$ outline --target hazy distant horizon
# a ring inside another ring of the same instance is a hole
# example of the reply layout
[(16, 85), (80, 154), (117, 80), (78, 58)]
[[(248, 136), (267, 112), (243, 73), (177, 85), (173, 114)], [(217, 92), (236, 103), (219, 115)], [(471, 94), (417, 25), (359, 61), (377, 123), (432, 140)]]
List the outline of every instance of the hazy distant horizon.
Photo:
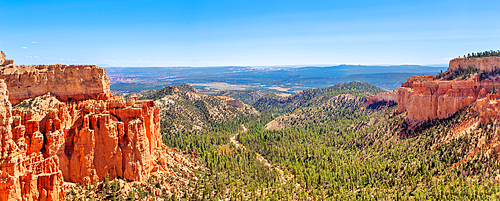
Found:
[(472, 52), (500, 49), (500, 11), (500, 1), (433, 1), (429, 0), (415, 1), (294, 1), (131, 1), (88, 1), (36, 0), (32, 1), (2, 1), (1, 26), (4, 31), (0, 33), (0, 49), (18, 64), (99, 64), (130, 67), (145, 66), (257, 66), (339, 64), (386, 65), (417, 64), (421, 65), (446, 64), (450, 59)]
[(206, 68), (229, 67), (237, 67), (260, 68), (292, 68), (315, 67), (321, 68), (325, 67), (348, 66), (384, 66), (388, 67), (409, 66), (414, 66), (431, 67), (440, 68), (444, 67), (448, 67), (449, 64), (432, 64), (428, 65), (410, 64), (402, 64), (398, 65), (388, 64), (373, 65), (353, 64), (339, 64), (331, 65), (327, 64), (307, 65), (279, 65), (257, 66), (236, 65), (214, 66), (112, 66), (105, 64), (92, 64), (94, 65), (106, 68), (173, 68), (177, 67), (182, 68)]

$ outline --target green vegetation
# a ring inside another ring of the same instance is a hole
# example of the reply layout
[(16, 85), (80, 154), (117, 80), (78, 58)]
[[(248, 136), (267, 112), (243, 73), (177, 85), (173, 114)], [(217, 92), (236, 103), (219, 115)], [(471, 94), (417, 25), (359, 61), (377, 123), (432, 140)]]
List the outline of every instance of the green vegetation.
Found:
[(191, 92), (198, 93), (197, 89), (192, 86), (188, 84), (182, 84), (184, 85), (174, 86), (177, 88), (182, 91), (189, 92)]
[(244, 117), (258, 115), (258, 112), (252, 108), (237, 108), (226, 104), (224, 99), (209, 95), (198, 93), (191, 85), (183, 85), (174, 87), (168, 86), (160, 90), (152, 90), (142, 93), (140, 99), (151, 99), (156, 100), (156, 104), (161, 110), (161, 122), (163, 129), (162, 133), (176, 133), (186, 131), (190, 133), (199, 132), (206, 132), (229, 120), (238, 120)]
[(463, 58), (480, 58), (487, 57), (500, 56), (500, 50), (495, 51), (491, 50), (489, 51), (480, 52), (474, 53), (470, 53), (466, 55), (463, 56)]
[(210, 199), (219, 200), (228, 198), (229, 199), (245, 200), (249, 199), (270, 200), (277, 200), (288, 196), (289, 200), (293, 200), (305, 197), (306, 194), (293, 186), (291, 182), (285, 183), (280, 180), (280, 175), (275, 171), (266, 166), (256, 159), (256, 155), (253, 151), (237, 148), (228, 141), (230, 137), (241, 130), (241, 124), (245, 122), (261, 122), (258, 120), (270, 121), (264, 115), (259, 118), (253, 117), (249, 117), (238, 120), (227, 121), (223, 124), (214, 127), (208, 132), (200, 132), (164, 133), (163, 138), (164, 142), (167, 146), (179, 148), (187, 153), (195, 153), (202, 159), (201, 162), (208, 170), (201, 173), (202, 177), (197, 183), (193, 192), (199, 192), (188, 199)]
[[(293, 173), (296, 179), (309, 193), (312, 197), (338, 200), (353, 199), (387, 199), (391, 200), (426, 199), (497, 199), (499, 195), (499, 185), (492, 180), (499, 172), (499, 162), (495, 155), (483, 155), (471, 161), (459, 163), (476, 145), (480, 136), (491, 136), (495, 129), (491, 126), (484, 126), (472, 133), (444, 142), (437, 141), (444, 136), (451, 134), (450, 126), (472, 118), (470, 108), (464, 110), (449, 119), (425, 123), (415, 130), (409, 130), (404, 120), (404, 114), (395, 114), (396, 107), (386, 107), (379, 110), (366, 110), (351, 101), (343, 101), (333, 110), (334, 116), (330, 121), (322, 122), (323, 116), (319, 110), (301, 108), (302, 112), (306, 111), (319, 116), (306, 124), (297, 124), (286, 129), (270, 131), (263, 130), (263, 123), (250, 128), (249, 132), (240, 135), (240, 140), (249, 148), (264, 155), (268, 159)], [(495, 140), (491, 137), (486, 139)]]
[(230, 90), (228, 91), (219, 91), (215, 93), (213, 93), (213, 95), (220, 96), (227, 96), (236, 99), (240, 100), (245, 103), (249, 105), (253, 105), (256, 101), (262, 97), (267, 96), (272, 96), (271, 93), (266, 93), (268, 94), (259, 91), (253, 90), (245, 90), (241, 91), (235, 90)]
[(259, 111), (277, 114), (281, 114), (288, 113), (292, 112), (298, 108), (305, 106), (310, 101), (314, 99), (321, 99), (322, 96), (326, 96), (330, 97), (342, 94), (351, 94), (357, 96), (363, 97), (373, 95), (384, 92), (384, 90), (372, 85), (365, 82), (357, 81), (353, 81), (355, 82), (337, 84), (331, 87), (320, 89), (316, 89), (304, 90), (304, 91), (289, 97), (284, 98), (280, 98), (264, 97), (260, 99), (252, 105)]
[(458, 78), (460, 78), (464, 80), (470, 78), (471, 76), (472, 75), (478, 72), (478, 69), (474, 67), (470, 66), (467, 66), (469, 67), (465, 69), (459, 68), (458, 70), (452, 71), (448, 71), (441, 73), (440, 73), (435, 77), (438, 79), (444, 78), (448, 80), (452, 80)]
[(35, 98), (33, 98), (25, 100), (14, 106), (14, 108), (19, 108), (21, 107), (31, 109), (33, 106), (33, 102)]
[[(261, 109), (261, 115), (243, 115), (222, 121), (213, 121), (206, 130), (173, 130), (169, 122), (177, 119), (163, 116), (162, 129), (164, 143), (168, 146), (178, 148), (186, 154), (195, 154), (206, 170), (197, 172), (201, 179), (185, 187), (179, 187), (185, 194), (165, 195), (165, 199), (210, 200), (418, 200), (496, 200), (500, 198), (500, 184), (494, 180), (500, 173), (500, 161), (496, 152), (489, 152), (499, 141), (500, 122), (492, 121), (469, 130), (456, 130), (465, 124), (476, 121), (477, 117), (470, 106), (445, 119), (423, 122), (416, 125), (405, 121), (405, 113), (396, 114), (397, 105), (387, 102), (379, 102), (368, 108), (364, 107), (365, 96), (382, 92), (381, 89), (362, 82), (353, 82), (324, 89), (308, 90), (287, 99), (260, 98), (256, 103)], [(109, 198), (121, 191), (110, 182), (104, 182), (100, 191), (103, 198)], [(131, 193), (134, 199), (149, 195), (150, 186), (160, 185), (152, 181), (150, 185), (138, 186)], [(241, 123), (250, 130), (240, 134), (237, 140), (245, 145), (246, 149), (235, 147), (230, 141), (231, 136), (242, 130)], [(198, 100), (185, 99), (184, 107), (189, 108), (196, 104), (201, 115), (208, 112)], [(258, 159), (258, 154), (283, 169), (283, 174)], [(279, 122), (279, 129), (265, 129), (269, 122)], [(185, 127), (190, 127), (186, 122), (178, 122)], [(277, 118), (276, 113), (287, 113)], [(465, 71), (460, 76), (470, 73)], [(167, 95), (163, 98), (174, 98)]]

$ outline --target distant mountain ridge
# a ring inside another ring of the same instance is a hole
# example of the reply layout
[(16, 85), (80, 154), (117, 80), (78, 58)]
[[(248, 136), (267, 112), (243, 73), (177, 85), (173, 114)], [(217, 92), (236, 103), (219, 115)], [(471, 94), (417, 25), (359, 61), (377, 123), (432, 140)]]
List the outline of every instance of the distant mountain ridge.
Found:
[[(232, 90), (236, 89), (241, 90), (256, 90), (264, 92), (283, 93), (293, 94), (303, 90), (314, 88), (323, 88), (344, 82), (348, 82), (357, 80), (364, 81), (384, 89), (389, 90), (397, 88), (401, 82), (405, 82), (407, 77), (414, 75), (437, 75), (439, 72), (447, 70), (445, 67), (435, 67), (411, 65), (393, 66), (369, 66), (347, 65), (338, 65), (340, 66), (320, 67), (300, 67), (296, 68), (284, 67), (272, 67), (268, 68), (231, 66), (227, 67), (151, 67), (119, 68), (115, 67), (107, 69), (110, 79), (112, 91), (129, 92), (141, 92), (152, 89), (160, 89), (166, 86), (175, 86), (185, 84), (190, 84), (202, 92), (214, 93), (220, 91)], [(225, 83), (222, 87), (210, 83)]]
[(384, 92), (384, 90), (372, 85), (365, 82), (359, 81), (354, 81), (347, 83), (341, 83), (327, 88), (317, 89), (310, 89), (285, 98), (263, 97), (253, 104), (256, 109), (262, 112), (268, 112), (280, 114), (292, 112), (297, 109), (304, 106), (308, 105), (310, 100), (318, 99), (325, 96), (334, 96), (342, 94), (350, 94), (362, 97), (369, 96)]

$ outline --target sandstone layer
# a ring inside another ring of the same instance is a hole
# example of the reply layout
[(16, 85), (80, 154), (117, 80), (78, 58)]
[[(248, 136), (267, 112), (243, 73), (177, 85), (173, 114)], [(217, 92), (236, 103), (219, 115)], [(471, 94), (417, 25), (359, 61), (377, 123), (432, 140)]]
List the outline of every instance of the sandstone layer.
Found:
[(59, 160), (59, 168), (62, 172), (65, 180), (72, 182), (86, 184), (102, 181), (108, 172), (110, 179), (121, 178), (132, 181), (142, 181), (148, 178), (155, 165), (153, 155), (158, 148), (162, 148), (159, 119), (159, 111), (152, 101), (138, 101), (134, 99), (125, 100), (121, 97), (111, 97), (106, 100), (87, 100), (63, 103), (53, 96), (48, 94), (24, 102), (14, 109), (14, 119), (20, 119), (20, 124), (26, 128), (26, 141), (31, 146), (27, 153), (42, 153), (45, 157), (57, 156)]
[(449, 71), (456, 71), (456, 70), (469, 68), (469, 67), (478, 69), (480, 71), (492, 71), (498, 69), (500, 69), (500, 57), (486, 57), (484, 58), (456, 58), (451, 60), (449, 64)]
[[(45, 157), (39, 152), (30, 153), (30, 150), (37, 146), (36, 143), (32, 146), (26, 138), (26, 127), (20, 124), (19, 118), (12, 116), (12, 108), (8, 98), (9, 93), (5, 82), (1, 79), (0, 84), (0, 131), (1, 135), (0, 154), (0, 200), (63, 200), (65, 195), (64, 190), (62, 173), (59, 169), (59, 160), (57, 156), (49, 156)], [(32, 135), (33, 141), (38, 142), (39, 136)]]
[(499, 119), (500, 117), (500, 102), (499, 97), (500, 99), (500, 93), (495, 93), (497, 94), (488, 94), (486, 98), (478, 99), (473, 108), (478, 114), (479, 119), (481, 124), (482, 123), (490, 123), (488, 122), (492, 120)]
[(62, 65), (58, 64), (54, 65), (17, 65), (0, 65), (0, 79), (4, 79), (10, 92), (9, 100), (13, 105), (17, 104), (22, 100), (50, 93), (54, 95), (59, 99), (66, 102), (75, 100), (100, 99), (105, 99), (110, 93), (109, 84), (109, 80), (106, 75), (106, 70), (102, 68), (92, 65)]
[(0, 51), (0, 66), (6, 66), (14, 63), (14, 60), (10, 60), (6, 59), (6, 56), (3, 51)]
[[(65, 197), (63, 182), (67, 181), (84, 184), (91, 184), (104, 180), (105, 175), (109, 174), (109, 179), (120, 178), (130, 181), (145, 181), (153, 171), (168, 171), (167, 166), (174, 164), (187, 173), (191, 171), (183, 166), (183, 160), (173, 154), (169, 154), (168, 149), (161, 141), (159, 111), (154, 102), (149, 100), (138, 100), (136, 96), (126, 100), (122, 97), (112, 96), (109, 90), (109, 82), (105, 70), (97, 66), (81, 65), (33, 65), (15, 65), (0, 65), (0, 124), (0, 200), (61, 200)], [(5, 55), (1, 51), (0, 58), (5, 64)]]
[(476, 102), (476, 100), (483, 98), (496, 86), (500, 86), (500, 82), (493, 78), (485, 79), (480, 79), (479, 73), (494, 71), (500, 64), (500, 57), (489, 57), (487, 58), (461, 59), (455, 59), (450, 61), (449, 72), (453, 72), (471, 67), (475, 68), (479, 71), (471, 75), (469, 79), (463, 79), (459, 78), (451, 80), (439, 79), (432, 76), (413, 76), (406, 81), (398, 90), (397, 94), (398, 100), (398, 112), (402, 112), (407, 111), (407, 116), (408, 120), (424, 120), (441, 119), (449, 117), (459, 110)]

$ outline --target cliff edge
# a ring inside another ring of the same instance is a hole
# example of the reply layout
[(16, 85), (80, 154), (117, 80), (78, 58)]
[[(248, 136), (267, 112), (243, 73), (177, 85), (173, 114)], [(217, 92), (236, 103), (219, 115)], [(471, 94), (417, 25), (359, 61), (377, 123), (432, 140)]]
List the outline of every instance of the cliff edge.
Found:
[(486, 98), (487, 94), (494, 90), (495, 86), (500, 86), (499, 76), (500, 64), (500, 57), (488, 57), (484, 58), (459, 58), (451, 60), (448, 71), (441, 73), (437, 76), (413, 76), (400, 86), (397, 91), (398, 113), (407, 111), (407, 119), (411, 121), (415, 120), (422, 121), (448, 118), (459, 110), (464, 108), (476, 102), (477, 100)]
[(170, 167), (176, 167), (184, 174), (192, 174), (190, 167), (195, 166), (175, 151), (170, 150), (163, 144), (160, 132), (160, 122), (159, 109), (152, 100), (125, 99), (111, 94), (105, 69), (91, 65), (15, 65), (12, 60), (5, 60), (5, 54), (0, 53), (0, 127), (2, 140), (0, 146), (0, 200), (63, 200), (65, 196), (64, 180), (88, 185), (103, 181), (107, 173), (110, 179), (120, 178), (130, 181), (146, 181), (154, 171), (172, 172)]

